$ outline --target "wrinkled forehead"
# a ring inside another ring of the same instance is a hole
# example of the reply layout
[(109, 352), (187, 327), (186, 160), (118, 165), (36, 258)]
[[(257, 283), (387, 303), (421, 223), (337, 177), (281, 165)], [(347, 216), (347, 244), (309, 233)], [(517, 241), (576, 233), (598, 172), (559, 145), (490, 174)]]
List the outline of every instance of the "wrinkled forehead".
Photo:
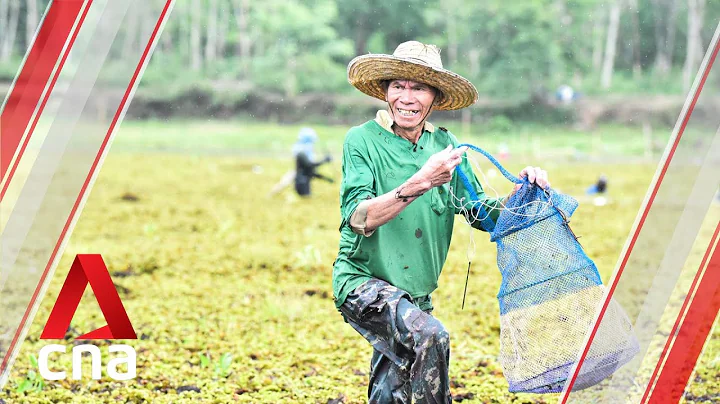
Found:
[(436, 90), (434, 87), (428, 84), (413, 80), (400, 78), (401, 79), (394, 79), (388, 80), (388, 85), (396, 84), (400, 84), (404, 86), (414, 87), (415, 86), (423, 86)]

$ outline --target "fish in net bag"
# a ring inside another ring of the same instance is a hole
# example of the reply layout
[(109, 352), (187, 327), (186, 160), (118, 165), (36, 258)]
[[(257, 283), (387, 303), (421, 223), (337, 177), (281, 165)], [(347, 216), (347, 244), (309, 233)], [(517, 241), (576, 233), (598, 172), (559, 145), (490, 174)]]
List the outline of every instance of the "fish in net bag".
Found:
[[(584, 345), (587, 334), (604, 299), (605, 289), (595, 264), (585, 253), (568, 223), (578, 204), (575, 199), (517, 178), (505, 170), (490, 154), (472, 145), (463, 144), (487, 157), (507, 179), (523, 186), (505, 202), (496, 223), (491, 220), (466, 176), (458, 166), (456, 170), (473, 201), (462, 201), (464, 206), (472, 206), (473, 220), (480, 220), (497, 246), (497, 265), (503, 277), (498, 295), (500, 314), (500, 349), (499, 360), (511, 392), (554, 393), (562, 390)], [(633, 358), (639, 351), (639, 344), (634, 334), (629, 318), (617, 302), (611, 300), (589, 351), (580, 367), (581, 371), (574, 383), (573, 390), (580, 390), (600, 383)]]

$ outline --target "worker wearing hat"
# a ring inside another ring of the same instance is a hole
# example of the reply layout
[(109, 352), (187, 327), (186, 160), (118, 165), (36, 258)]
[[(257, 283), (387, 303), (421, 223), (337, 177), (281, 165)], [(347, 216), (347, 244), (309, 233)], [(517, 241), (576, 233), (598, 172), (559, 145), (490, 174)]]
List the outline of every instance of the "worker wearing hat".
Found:
[[(350, 129), (344, 141), (340, 193), (341, 217), (339, 253), (333, 267), (333, 289), (336, 306), (346, 321), (373, 345), (368, 395), (370, 403), (451, 403), (449, 376), (450, 343), (448, 331), (432, 314), (431, 293), (437, 288), (439, 276), (447, 256), (456, 214), (471, 215), (474, 204), (453, 169), (459, 165), (466, 174), (494, 224), (502, 207), (502, 199), (487, 198), (464, 155), (466, 148), (455, 148), (460, 142), (447, 130), (426, 121), (433, 110), (458, 110), (469, 106), (478, 100), (477, 90), (467, 79), (443, 68), (439, 48), (412, 41), (400, 44), (392, 55), (370, 54), (357, 57), (348, 65), (348, 81), (363, 93), (387, 102), (387, 110), (378, 111), (375, 119)], [(539, 168), (526, 167), (519, 175), (543, 187), (548, 186), (547, 174)], [(482, 223), (475, 220), (473, 226), (487, 232)]]

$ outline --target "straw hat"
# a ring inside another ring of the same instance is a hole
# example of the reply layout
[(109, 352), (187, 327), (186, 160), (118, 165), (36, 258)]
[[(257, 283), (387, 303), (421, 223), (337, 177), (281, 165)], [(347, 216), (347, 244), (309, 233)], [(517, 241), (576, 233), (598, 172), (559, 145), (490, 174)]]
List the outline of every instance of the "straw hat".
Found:
[(381, 84), (383, 80), (405, 79), (424, 83), (436, 88), (442, 92), (440, 99), (435, 101), (435, 110), (457, 110), (471, 105), (478, 100), (478, 92), (471, 82), (459, 75), (443, 68), (440, 53), (440, 49), (433, 45), (426, 45), (416, 41), (408, 41), (399, 45), (392, 55), (380, 54), (369, 54), (356, 57), (348, 64), (348, 81), (359, 90), (366, 94), (379, 99), (385, 101), (385, 92)]

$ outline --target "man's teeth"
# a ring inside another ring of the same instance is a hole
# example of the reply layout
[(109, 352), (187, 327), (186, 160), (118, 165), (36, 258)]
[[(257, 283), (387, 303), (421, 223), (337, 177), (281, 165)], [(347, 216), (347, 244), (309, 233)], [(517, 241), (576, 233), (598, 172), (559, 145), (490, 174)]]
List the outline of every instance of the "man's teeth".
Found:
[(419, 111), (417, 110), (410, 110), (398, 109), (398, 111), (400, 114), (400, 115), (408, 117), (416, 115)]

